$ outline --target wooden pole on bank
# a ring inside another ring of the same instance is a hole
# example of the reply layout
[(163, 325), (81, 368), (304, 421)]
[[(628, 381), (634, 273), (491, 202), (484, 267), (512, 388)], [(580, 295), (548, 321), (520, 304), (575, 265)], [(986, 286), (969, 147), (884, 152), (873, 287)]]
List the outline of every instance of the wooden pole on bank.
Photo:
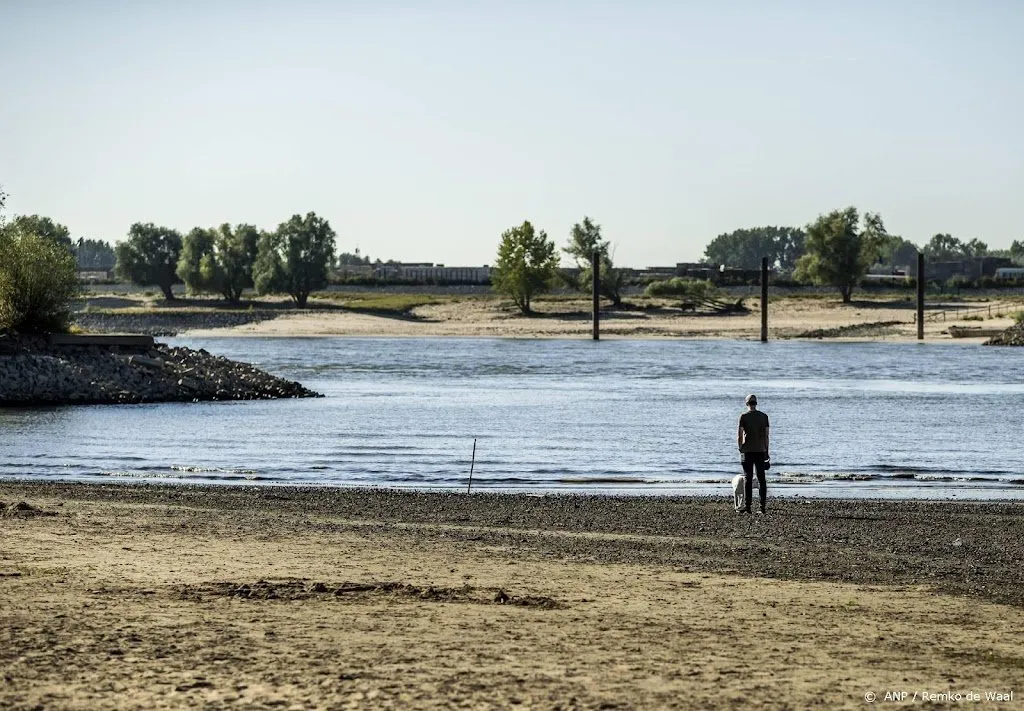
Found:
[(916, 283), (917, 291), (916, 319), (917, 325), (917, 340), (924, 340), (924, 305), (925, 283), (925, 261), (923, 252), (919, 252), (917, 256), (917, 279)]
[(599, 312), (600, 304), (599, 300), (600, 274), (600, 255), (599, 250), (594, 250), (592, 256), (592, 278), (593, 312), (593, 333), (592, 337), (596, 342), (600, 337), (600, 322)]
[(762, 257), (761, 264), (761, 300), (760, 304), (761, 308), (761, 327), (760, 338), (761, 342), (768, 342), (768, 257)]

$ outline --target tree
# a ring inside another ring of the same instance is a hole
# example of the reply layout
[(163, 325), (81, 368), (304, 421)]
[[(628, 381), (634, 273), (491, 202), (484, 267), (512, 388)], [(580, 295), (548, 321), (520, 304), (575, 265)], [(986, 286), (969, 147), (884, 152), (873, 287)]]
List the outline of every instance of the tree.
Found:
[(712, 264), (722, 265), (751, 270), (760, 269), (762, 257), (767, 257), (771, 267), (787, 271), (792, 270), (804, 252), (805, 232), (799, 228), (769, 226), (741, 229), (719, 235), (705, 247), (705, 260)]
[(107, 271), (114, 268), (116, 261), (114, 249), (107, 241), (95, 239), (79, 238), (74, 246), (74, 250), (79, 270), (100, 270)]
[(48, 239), (57, 244), (71, 250), (72, 242), (68, 228), (62, 224), (54, 222), (51, 218), (38, 215), (19, 215), (11, 220), (11, 227), (20, 231), (25, 234), (33, 234), (41, 238)]
[(251, 224), (238, 224), (233, 228), (225, 222), (220, 228), (215, 241), (215, 265), (216, 273), (214, 277), (218, 284), (220, 292), (229, 302), (238, 303), (245, 289), (253, 286), (253, 267), (257, 253), (257, 248), (260, 232)]
[(953, 261), (961, 259), (967, 256), (967, 246), (960, 240), (948, 234), (939, 233), (934, 235), (924, 247), (924, 252), (927, 258), (931, 261)]
[(602, 239), (600, 225), (596, 224), (586, 215), (581, 223), (576, 223), (571, 229), (569, 241), (563, 251), (570, 255), (580, 270), (579, 278), (576, 285), (579, 290), (588, 293), (592, 290), (593, 274), (593, 257), (595, 250), (598, 254), (600, 268), (599, 277), (599, 293), (611, 300), (615, 307), (621, 306), (622, 299), (621, 292), (624, 280), (621, 270), (615, 269), (610, 252), (610, 243)]
[(238, 303), (245, 288), (253, 286), (252, 269), (256, 257), (259, 232), (253, 225), (241, 224), (233, 228), (226, 223), (215, 229), (195, 228), (185, 237), (176, 272), (191, 292), (221, 293), (228, 302)]
[(173, 300), (172, 285), (177, 282), (176, 270), (182, 248), (182, 237), (177, 231), (170, 228), (157, 226), (152, 223), (136, 223), (131, 226), (127, 240), (116, 245), (116, 272), (119, 277), (144, 286), (153, 285), (159, 287), (167, 300)]
[(1015, 263), (1019, 264), (1024, 263), (1024, 241), (1014, 240), (1011, 244), (1009, 251), (1010, 257)]
[(175, 270), (177, 277), (184, 282), (189, 293), (197, 293), (211, 291), (208, 281), (203, 275), (203, 260), (212, 256), (216, 236), (214, 230), (196, 227), (191, 230), (184, 238), (180, 254)]
[(915, 244), (897, 235), (887, 235), (880, 246), (879, 253), (879, 263), (890, 267), (903, 266), (908, 266), (916, 264), (917, 256), (919, 249)]
[(372, 259), (368, 256), (361, 255), (358, 247), (356, 247), (353, 253), (343, 252), (338, 255), (335, 263), (338, 267), (351, 266), (366, 266), (372, 264)]
[(866, 273), (869, 267), (878, 259), (880, 250), (888, 236), (880, 216), (873, 213), (865, 213), (861, 227), (857, 209), (851, 207), (822, 215), (806, 229), (806, 254), (798, 260), (795, 274), (798, 279), (835, 286), (839, 289), (844, 303), (850, 303), (852, 290)]
[[(622, 306), (622, 290), (625, 285), (625, 276), (622, 270), (615, 268), (610, 254), (603, 251), (600, 255), (599, 290), (599, 294), (610, 300), (615, 308)], [(579, 280), (580, 288), (587, 293), (592, 292), (593, 268), (589, 265), (580, 271)]]
[(987, 244), (976, 238), (973, 238), (964, 245), (964, 250), (967, 256), (974, 257), (982, 257), (987, 255), (989, 251)]
[(327, 270), (334, 256), (335, 233), (327, 221), (310, 212), (304, 217), (296, 214), (288, 221), (280, 225), (276, 232), (262, 234), (258, 240), (257, 255), (253, 268), (253, 280), (259, 293), (281, 292), (288, 293), (300, 308), (304, 308), (311, 291), (327, 286)]
[(548, 289), (557, 272), (558, 262), (557, 250), (544, 231), (536, 231), (528, 220), (521, 225), (510, 229), (502, 234), (497, 256), (492, 273), (492, 285), (495, 291), (510, 297), (524, 314), (531, 314), (531, 300), (535, 295)]
[(24, 222), (17, 226), (7, 226), (0, 230), (0, 331), (9, 330), (17, 332), (42, 333), (65, 331), (69, 323), (71, 301), (78, 292), (78, 285), (75, 259), (69, 250), (50, 236), (41, 236), (25, 229), (32, 224)]

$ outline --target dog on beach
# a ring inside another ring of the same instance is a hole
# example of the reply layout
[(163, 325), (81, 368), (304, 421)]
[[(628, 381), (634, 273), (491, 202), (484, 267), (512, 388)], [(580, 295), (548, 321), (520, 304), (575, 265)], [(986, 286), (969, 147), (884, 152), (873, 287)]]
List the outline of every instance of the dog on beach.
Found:
[(745, 478), (744, 474), (737, 474), (732, 480), (732, 484), (734, 495), (734, 501), (736, 511), (741, 511), (745, 509)]

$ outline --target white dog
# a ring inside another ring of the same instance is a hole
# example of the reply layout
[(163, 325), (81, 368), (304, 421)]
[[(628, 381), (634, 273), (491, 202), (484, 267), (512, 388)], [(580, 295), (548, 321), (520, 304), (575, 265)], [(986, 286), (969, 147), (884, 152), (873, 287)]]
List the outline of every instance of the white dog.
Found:
[(737, 474), (732, 480), (732, 484), (734, 495), (735, 511), (742, 511), (746, 509), (745, 494), (745, 474)]

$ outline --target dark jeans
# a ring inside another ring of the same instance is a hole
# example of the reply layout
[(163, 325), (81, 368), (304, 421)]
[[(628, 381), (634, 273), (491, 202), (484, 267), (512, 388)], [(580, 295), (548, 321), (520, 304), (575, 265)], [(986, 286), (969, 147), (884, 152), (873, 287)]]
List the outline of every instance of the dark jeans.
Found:
[(745, 476), (745, 502), (747, 511), (751, 510), (753, 475), (755, 471), (757, 476), (761, 510), (765, 511), (766, 505), (767, 491), (765, 473), (765, 466), (766, 452), (744, 452), (741, 461)]

